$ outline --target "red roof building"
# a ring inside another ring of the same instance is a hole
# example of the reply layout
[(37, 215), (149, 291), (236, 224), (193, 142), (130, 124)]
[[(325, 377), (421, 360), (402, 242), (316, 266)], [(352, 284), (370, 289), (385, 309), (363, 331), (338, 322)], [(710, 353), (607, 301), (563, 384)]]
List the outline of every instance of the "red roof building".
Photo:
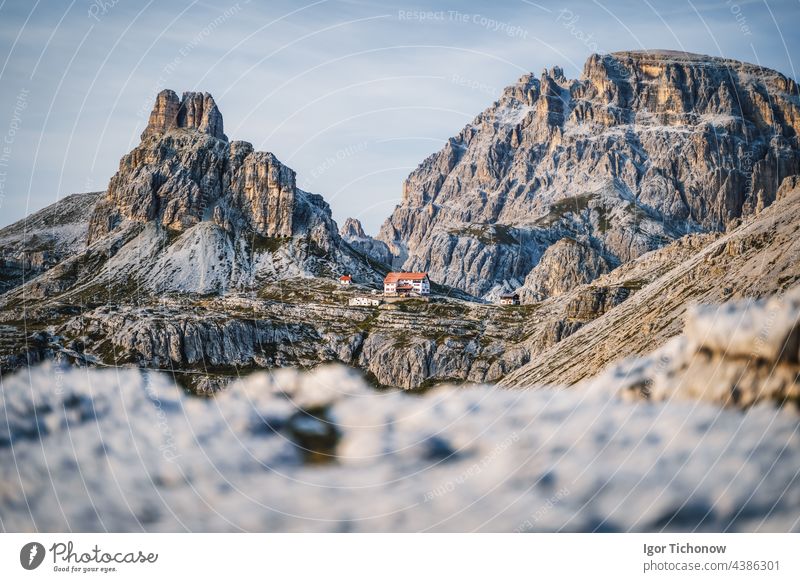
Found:
[(426, 295), (430, 293), (430, 281), (426, 272), (389, 272), (384, 280), (384, 295), (407, 295), (411, 294)]
[(349, 275), (344, 275), (340, 276), (339, 281), (341, 285), (350, 285), (352, 282), (352, 277)]

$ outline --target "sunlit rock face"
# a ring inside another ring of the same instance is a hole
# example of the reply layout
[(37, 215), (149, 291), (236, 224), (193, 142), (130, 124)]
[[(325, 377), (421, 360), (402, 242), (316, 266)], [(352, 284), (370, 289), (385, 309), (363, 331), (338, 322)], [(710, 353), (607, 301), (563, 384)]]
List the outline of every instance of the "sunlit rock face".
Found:
[(213, 98), (209, 93), (185, 92), (180, 100), (174, 91), (166, 89), (157, 94), (156, 102), (149, 118), (148, 124), (142, 135), (142, 139), (149, 136), (163, 134), (173, 129), (183, 128), (200, 132), (227, 142), (223, 129), (223, 118)]
[(266, 152), (253, 152), (251, 144), (244, 142), (234, 142), (231, 146), (231, 152), (227, 187), (231, 205), (241, 210), (251, 228), (263, 236), (272, 237), (287, 237), (293, 235), (292, 222), (296, 187), (294, 171), (280, 163), (273, 154)]

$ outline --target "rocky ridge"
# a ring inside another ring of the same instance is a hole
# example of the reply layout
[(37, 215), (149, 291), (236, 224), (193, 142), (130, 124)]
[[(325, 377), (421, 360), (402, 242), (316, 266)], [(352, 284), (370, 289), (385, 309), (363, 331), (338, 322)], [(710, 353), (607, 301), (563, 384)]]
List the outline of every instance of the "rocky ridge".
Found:
[(7, 291), (37, 276), (66, 258), (82, 250), (88, 233), (88, 223), (86, 219), (103, 196), (102, 192), (81, 194), (72, 194), (37, 212), (0, 230), (0, 293)]
[(743, 300), (719, 304), (694, 305), (687, 313), (684, 332), (651, 354), (618, 362), (597, 377), (578, 384), (577, 389), (607, 391), (613, 385), (613, 393), (634, 400), (642, 399), (661, 401), (674, 399), (703, 400), (730, 407), (747, 408), (763, 402), (800, 406), (800, 287), (795, 286), (784, 293), (759, 300)]
[(100, 366), (134, 366), (170, 370), (198, 392), (215, 391), (239, 375), (263, 368), (312, 367), (324, 362), (340, 362), (363, 369), (376, 385), (415, 389), (445, 381), (496, 381), (528, 360), (528, 350), (513, 347), (524, 338), (520, 333), (526, 317), (526, 311), (498, 312), (495, 308), (452, 299), (406, 302), (375, 307), (351, 307), (346, 303), (359, 289), (339, 289), (335, 281), (288, 281), (285, 287), (265, 287), (255, 296), (232, 293), (212, 298), (169, 296), (153, 302), (142, 297), (120, 298), (113, 290), (95, 296), (93, 302), (79, 306), (72, 303), (39, 302), (26, 305), (25, 326), (10, 311), (0, 312), (6, 345), (0, 345), (0, 368), (6, 370), (48, 359)]
[[(556, 342), (542, 342), (541, 323), (528, 328), (532, 360), (504, 379), (503, 384), (511, 386), (529, 385), (533, 383), (574, 384), (608, 367), (620, 358), (648, 353), (681, 333), (685, 316), (694, 303), (718, 304), (731, 299), (757, 299), (784, 292), (800, 281), (800, 238), (800, 180), (790, 176), (779, 189), (776, 202), (724, 234), (695, 235), (643, 256), (560, 298), (550, 299), (540, 304), (544, 312), (566, 310), (567, 321), (583, 320), (571, 334)], [(610, 289), (621, 282), (628, 288), (627, 298), (597, 316), (591, 301), (587, 303), (589, 318), (582, 316), (577, 299), (583, 295), (594, 297), (602, 289)]]

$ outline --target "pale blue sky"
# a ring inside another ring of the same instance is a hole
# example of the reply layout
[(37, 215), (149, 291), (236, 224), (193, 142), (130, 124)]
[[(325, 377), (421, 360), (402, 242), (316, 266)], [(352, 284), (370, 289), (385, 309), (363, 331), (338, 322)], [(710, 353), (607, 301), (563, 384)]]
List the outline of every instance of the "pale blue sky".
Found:
[(561, 64), (568, 76), (577, 77), (589, 53), (644, 48), (669, 48), (736, 58), (778, 69), (797, 80), (800, 0), (590, 1), (400, 2), (317, 0), (295, 2), (91, 0), (37, 1), (0, 0), (0, 225), (5, 225), (70, 193), (104, 189), (123, 155), (137, 143), (156, 93), (161, 89), (211, 91), (222, 111), (228, 137), (252, 141), (257, 148), (271, 151), (297, 172), (299, 186), (326, 196), (340, 225), (345, 216), (357, 216), (373, 234), (400, 198), (404, 176), (487, 106), (523, 73)]

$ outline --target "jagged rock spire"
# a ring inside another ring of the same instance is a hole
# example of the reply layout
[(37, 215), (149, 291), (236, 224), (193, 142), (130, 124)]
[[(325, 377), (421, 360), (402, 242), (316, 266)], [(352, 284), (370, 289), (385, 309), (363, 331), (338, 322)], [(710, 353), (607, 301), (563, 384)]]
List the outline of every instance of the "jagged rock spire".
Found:
[(254, 151), (252, 144), (241, 141), (229, 142), (223, 131), (222, 116), (209, 93), (186, 92), (180, 100), (173, 90), (159, 92), (141, 143), (121, 159), (118, 172), (111, 178), (105, 198), (95, 207), (91, 217), (87, 241), (91, 244), (110, 233), (126, 220), (141, 223), (157, 223), (173, 232), (184, 232), (208, 220), (234, 236), (254, 234), (270, 238), (286, 238), (308, 233), (318, 249), (326, 251), (339, 243), (339, 236), (328, 206), (320, 196), (297, 190), (295, 172), (284, 165), (271, 153)]
[(162, 134), (174, 128), (192, 129), (212, 136), (222, 140), (228, 141), (223, 131), (223, 118), (212, 96), (206, 92), (184, 92), (181, 100), (173, 90), (165, 89), (158, 94), (146, 128), (141, 137), (145, 140), (148, 136)]
[(367, 237), (362, 225), (358, 219), (348, 217), (340, 229), (340, 235), (346, 239), (357, 238), (363, 239)]

